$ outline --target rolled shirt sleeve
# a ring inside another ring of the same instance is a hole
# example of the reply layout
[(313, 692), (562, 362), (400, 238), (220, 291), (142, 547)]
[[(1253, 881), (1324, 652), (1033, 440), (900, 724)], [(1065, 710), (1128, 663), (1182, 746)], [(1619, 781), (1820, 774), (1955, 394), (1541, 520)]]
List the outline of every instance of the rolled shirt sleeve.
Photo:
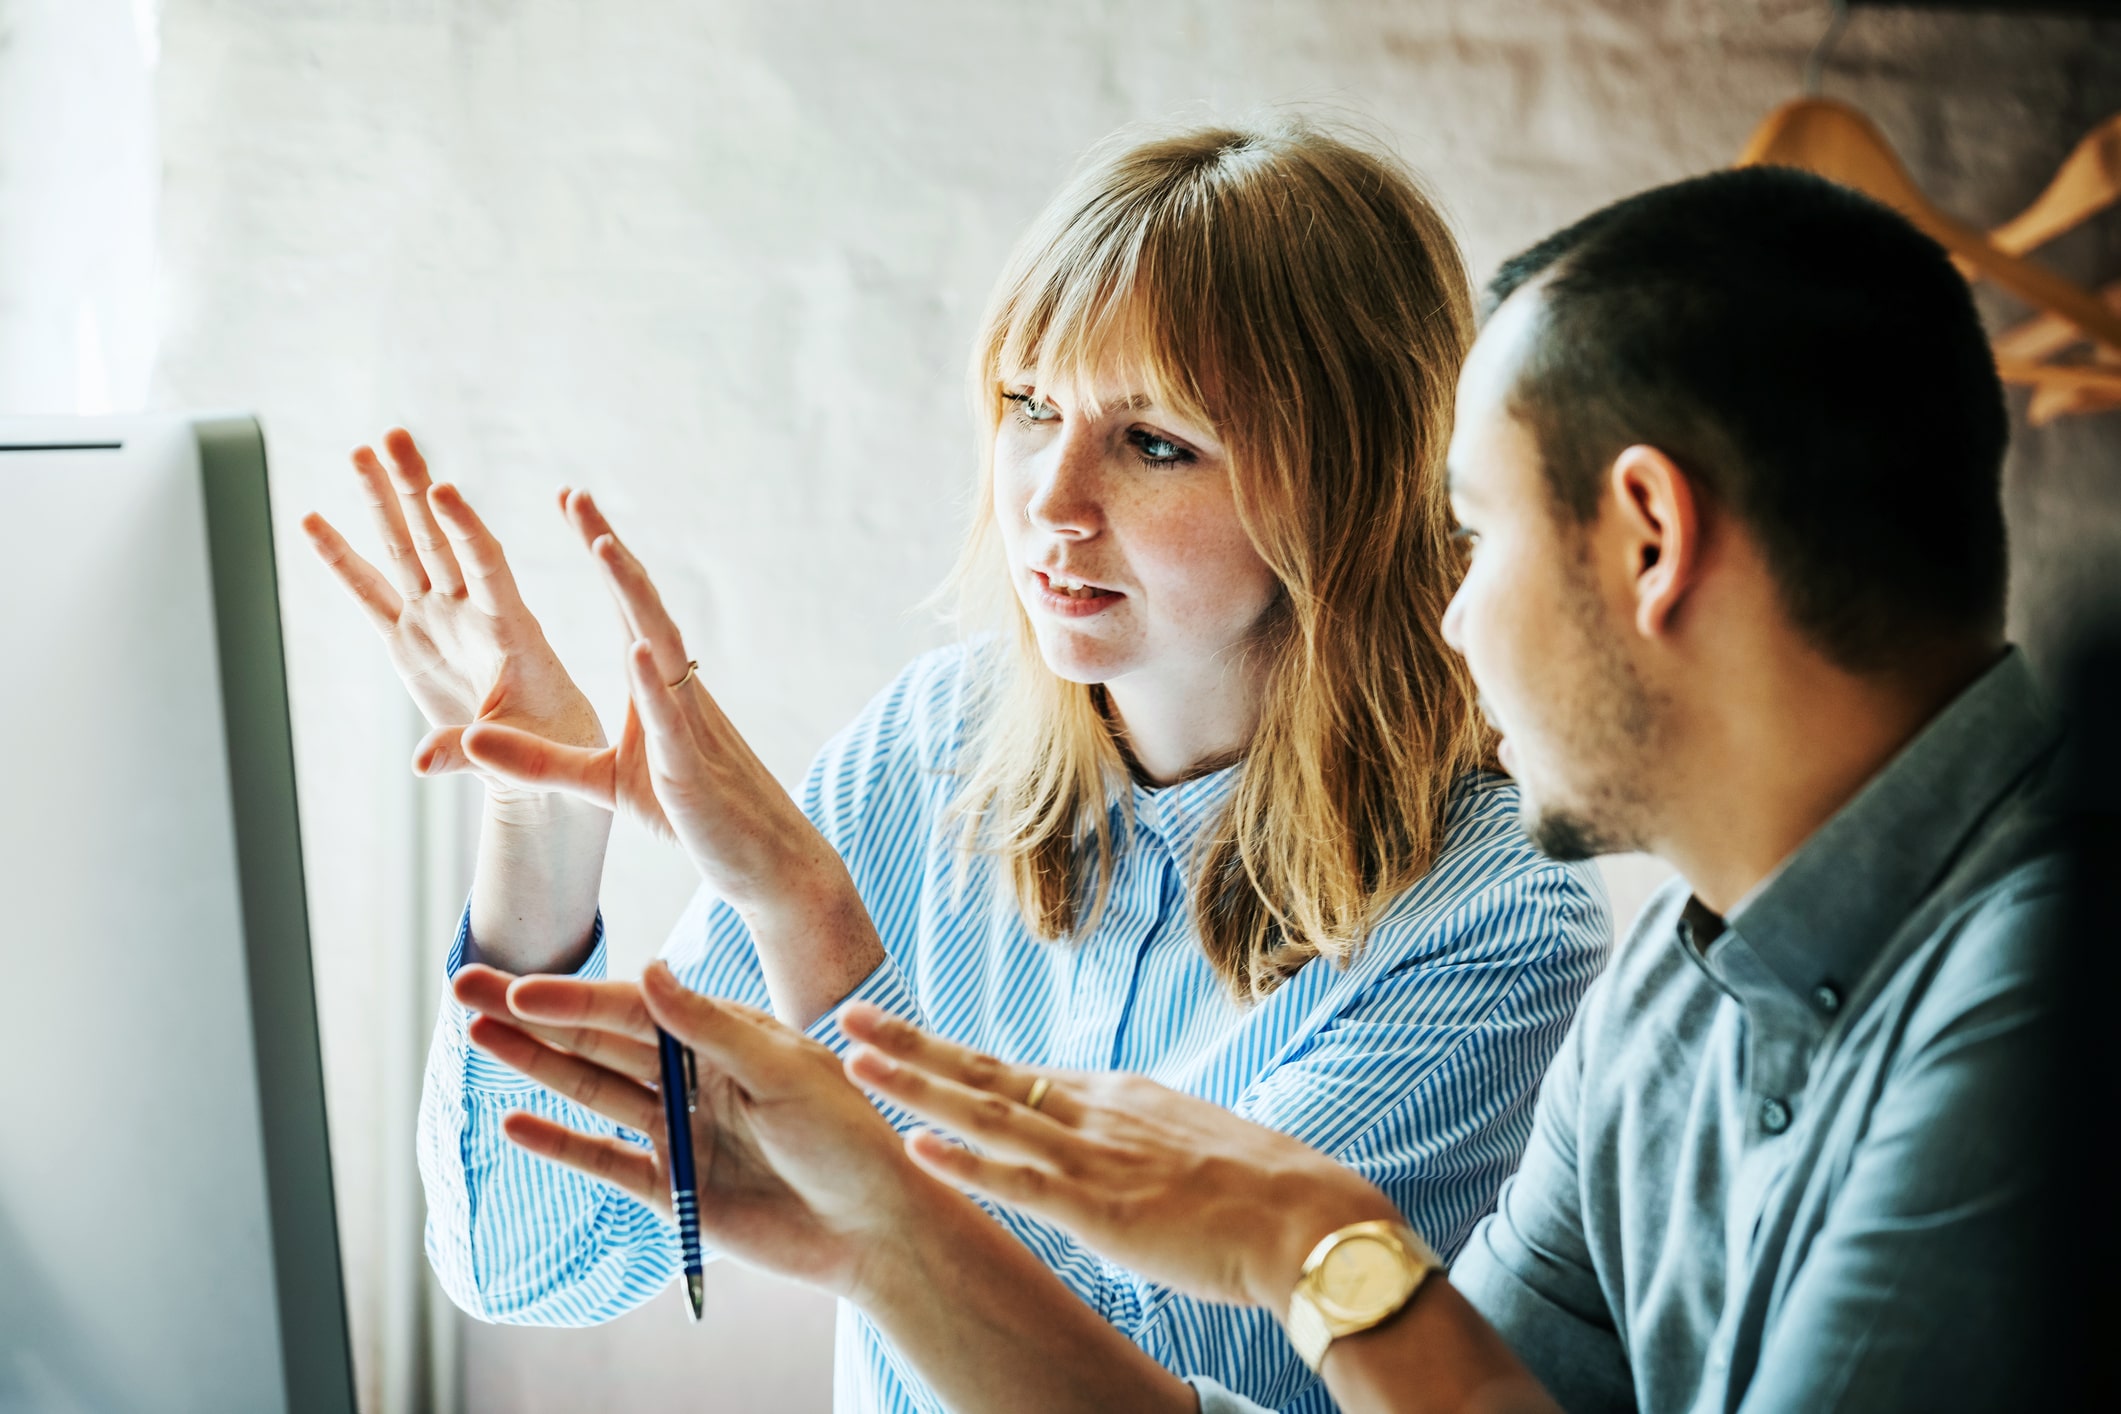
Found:
[(1521, 1360), (1571, 1414), (1600, 1414), (1636, 1408), (1629, 1366), (1594, 1266), (1584, 1227), (1575, 1133), (1580, 1099), (1584, 1026), (1592, 1025), (1607, 978), (1596, 984), (1544, 1079), (1530, 1140), (1519, 1170), (1503, 1185), (1496, 1211), (1479, 1224), (1449, 1272), (1452, 1283), (1511, 1346)]

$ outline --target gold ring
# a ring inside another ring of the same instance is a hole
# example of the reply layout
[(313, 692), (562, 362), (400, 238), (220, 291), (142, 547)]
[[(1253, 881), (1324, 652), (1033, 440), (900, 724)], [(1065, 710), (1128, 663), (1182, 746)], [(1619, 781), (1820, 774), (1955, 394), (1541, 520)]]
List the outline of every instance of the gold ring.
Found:
[(670, 690), (674, 691), (681, 688), (695, 677), (699, 664), (697, 660), (690, 660), (686, 673), (674, 683), (669, 684)]
[(1024, 1103), (1027, 1108), (1034, 1111), (1038, 1111), (1050, 1089), (1051, 1082), (1049, 1077), (1043, 1074), (1036, 1076)]

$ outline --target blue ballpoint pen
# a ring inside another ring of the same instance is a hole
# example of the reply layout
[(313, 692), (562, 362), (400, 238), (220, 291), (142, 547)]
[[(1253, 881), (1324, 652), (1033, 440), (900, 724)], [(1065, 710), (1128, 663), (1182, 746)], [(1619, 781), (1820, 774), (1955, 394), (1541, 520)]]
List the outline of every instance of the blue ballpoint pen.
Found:
[(678, 1224), (689, 1311), (694, 1323), (701, 1318), (704, 1293), (703, 1259), (699, 1230), (691, 1116), (696, 1098), (697, 1084), (696, 1060), (693, 1051), (659, 1028), (661, 1091), (665, 1111), (672, 1203)]

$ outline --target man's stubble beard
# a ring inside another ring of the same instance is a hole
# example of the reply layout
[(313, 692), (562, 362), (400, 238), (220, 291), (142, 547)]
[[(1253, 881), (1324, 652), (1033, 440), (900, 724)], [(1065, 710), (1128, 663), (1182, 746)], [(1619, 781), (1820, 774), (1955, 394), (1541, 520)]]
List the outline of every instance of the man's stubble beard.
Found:
[(1577, 637), (1572, 656), (1581, 667), (1571, 673), (1557, 724), (1568, 764), (1579, 783), (1571, 798), (1541, 805), (1525, 797), (1523, 824), (1534, 846), (1553, 859), (1570, 862), (1643, 849), (1649, 833), (1650, 791), (1662, 733), (1663, 705), (1644, 683), (1603, 615), (1586, 563), (1580, 558), (1570, 576), (1568, 617)]

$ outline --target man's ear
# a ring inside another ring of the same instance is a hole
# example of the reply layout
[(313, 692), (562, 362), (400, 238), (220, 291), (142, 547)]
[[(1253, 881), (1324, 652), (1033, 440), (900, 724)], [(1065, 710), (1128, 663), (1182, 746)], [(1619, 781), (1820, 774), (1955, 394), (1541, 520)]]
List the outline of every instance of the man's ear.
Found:
[(1646, 637), (1658, 637), (1670, 631), (1674, 614), (1692, 587), (1699, 570), (1701, 531), (1698, 498), (1692, 481), (1666, 454), (1649, 445), (1632, 445), (1618, 454), (1609, 472), (1610, 514), (1616, 516), (1617, 538), (1627, 557), (1637, 632)]

